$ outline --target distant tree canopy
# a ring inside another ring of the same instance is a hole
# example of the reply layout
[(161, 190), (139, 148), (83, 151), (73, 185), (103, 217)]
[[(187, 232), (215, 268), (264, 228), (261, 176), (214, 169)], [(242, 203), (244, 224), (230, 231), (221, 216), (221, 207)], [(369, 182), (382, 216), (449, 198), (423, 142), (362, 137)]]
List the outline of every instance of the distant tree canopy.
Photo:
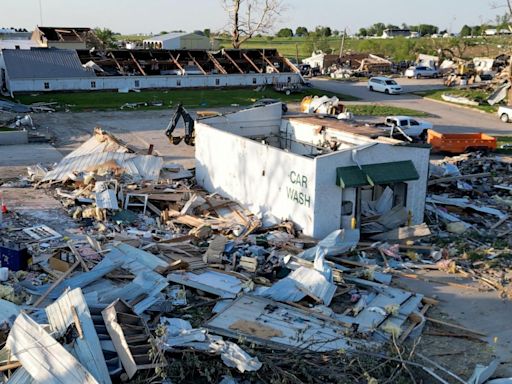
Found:
[(211, 36), (211, 29), (207, 28), (208, 29), (204, 29), (203, 32), (204, 36), (209, 37)]
[(276, 35), (278, 37), (292, 37), (293, 35), (293, 30), (289, 28), (283, 28), (279, 30)]
[(332, 31), (330, 27), (326, 26), (317, 26), (315, 29), (315, 34), (319, 37), (327, 37), (332, 36)]
[(372, 25), (368, 27), (360, 28), (357, 35), (365, 37), (366, 36), (382, 36), (384, 29), (408, 29), (412, 31), (417, 32), (422, 36), (438, 33), (439, 29), (437, 26), (428, 24), (412, 25), (407, 25), (406, 23), (402, 23), (401, 26), (396, 25), (392, 24), (385, 24), (380, 22)]
[(470, 36), (472, 35), (472, 28), (470, 26), (466, 25), (464, 25), (459, 33), (461, 37)]
[(308, 36), (309, 33), (307, 28), (302, 26), (300, 26), (296, 28), (295, 35), (300, 37), (304, 37)]
[(422, 36), (436, 34), (439, 32), (439, 28), (437, 26), (428, 24), (418, 24), (420, 25), (413, 26), (409, 26), (409, 30), (417, 32)]

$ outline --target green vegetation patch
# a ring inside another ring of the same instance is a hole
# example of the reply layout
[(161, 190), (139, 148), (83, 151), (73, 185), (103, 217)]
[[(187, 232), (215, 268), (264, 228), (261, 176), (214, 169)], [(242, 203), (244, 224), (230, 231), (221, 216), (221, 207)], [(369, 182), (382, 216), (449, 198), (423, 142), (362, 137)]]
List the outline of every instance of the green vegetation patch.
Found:
[(351, 112), (355, 115), (368, 116), (382, 116), (403, 115), (417, 117), (425, 117), (430, 116), (428, 113), (421, 111), (406, 108), (382, 105), (359, 104), (355, 104), (346, 106), (347, 110)]
[[(212, 108), (236, 105), (244, 106), (249, 105), (262, 98), (274, 98), (286, 102), (300, 102), (305, 95), (326, 95), (330, 97), (335, 96), (342, 100), (349, 101), (358, 99), (351, 96), (327, 92), (311, 88), (299, 93), (293, 93), (289, 95), (277, 92), (270, 88), (259, 91), (243, 88), (245, 89), (193, 89), (171, 90), (159, 90), (124, 93), (108, 92), (89, 92), (34, 94), (20, 95), (16, 97), (17, 101), (28, 105), (38, 102), (56, 102), (58, 110), (82, 111), (93, 110), (106, 110), (119, 109), (124, 106), (123, 110), (142, 109), (162, 109), (171, 108), (181, 102), (188, 108)], [(131, 105), (137, 103), (145, 103), (148, 105)]]
[[(498, 109), (498, 105), (490, 106), (486, 101), (491, 92), (480, 89), (459, 89), (451, 88), (449, 89), (437, 90), (423, 91), (414, 93), (418, 95), (427, 98), (443, 101), (442, 96), (444, 94), (450, 94), (456, 96), (461, 96), (466, 97), (472, 100), (478, 101), (481, 104), (477, 106), (466, 106), (468, 107), (480, 110), (489, 113), (496, 113)], [(455, 103), (450, 103), (456, 105), (462, 105)]]

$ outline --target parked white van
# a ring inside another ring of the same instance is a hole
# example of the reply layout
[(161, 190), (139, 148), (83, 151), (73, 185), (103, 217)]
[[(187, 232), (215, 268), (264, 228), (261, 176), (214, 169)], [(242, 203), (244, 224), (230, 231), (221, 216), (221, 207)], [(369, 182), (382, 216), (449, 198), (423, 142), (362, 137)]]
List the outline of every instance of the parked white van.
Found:
[(394, 80), (390, 78), (386, 77), (373, 77), (368, 80), (368, 90), (373, 91), (382, 92), (388, 94), (401, 94), (402, 90), (401, 86)]

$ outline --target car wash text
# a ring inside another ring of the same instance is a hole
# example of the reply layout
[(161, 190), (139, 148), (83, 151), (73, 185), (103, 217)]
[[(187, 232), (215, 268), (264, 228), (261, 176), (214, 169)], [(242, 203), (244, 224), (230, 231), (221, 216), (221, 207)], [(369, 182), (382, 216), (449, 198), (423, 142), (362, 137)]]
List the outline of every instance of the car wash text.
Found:
[(311, 206), (311, 198), (307, 191), (308, 185), (308, 181), (307, 177), (299, 173), (292, 170), (288, 176), (289, 180), (292, 184), (292, 186), (286, 186), (287, 197), (291, 200), (298, 204), (309, 207)]

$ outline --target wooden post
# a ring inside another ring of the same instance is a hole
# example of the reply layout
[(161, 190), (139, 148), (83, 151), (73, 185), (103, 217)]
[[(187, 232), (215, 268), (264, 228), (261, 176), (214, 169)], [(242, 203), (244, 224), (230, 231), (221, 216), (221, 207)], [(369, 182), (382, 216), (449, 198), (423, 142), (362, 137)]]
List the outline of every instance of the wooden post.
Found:
[(339, 57), (341, 59), (343, 53), (345, 40), (346, 31), (346, 27), (343, 32), (342, 40), (341, 41)]

